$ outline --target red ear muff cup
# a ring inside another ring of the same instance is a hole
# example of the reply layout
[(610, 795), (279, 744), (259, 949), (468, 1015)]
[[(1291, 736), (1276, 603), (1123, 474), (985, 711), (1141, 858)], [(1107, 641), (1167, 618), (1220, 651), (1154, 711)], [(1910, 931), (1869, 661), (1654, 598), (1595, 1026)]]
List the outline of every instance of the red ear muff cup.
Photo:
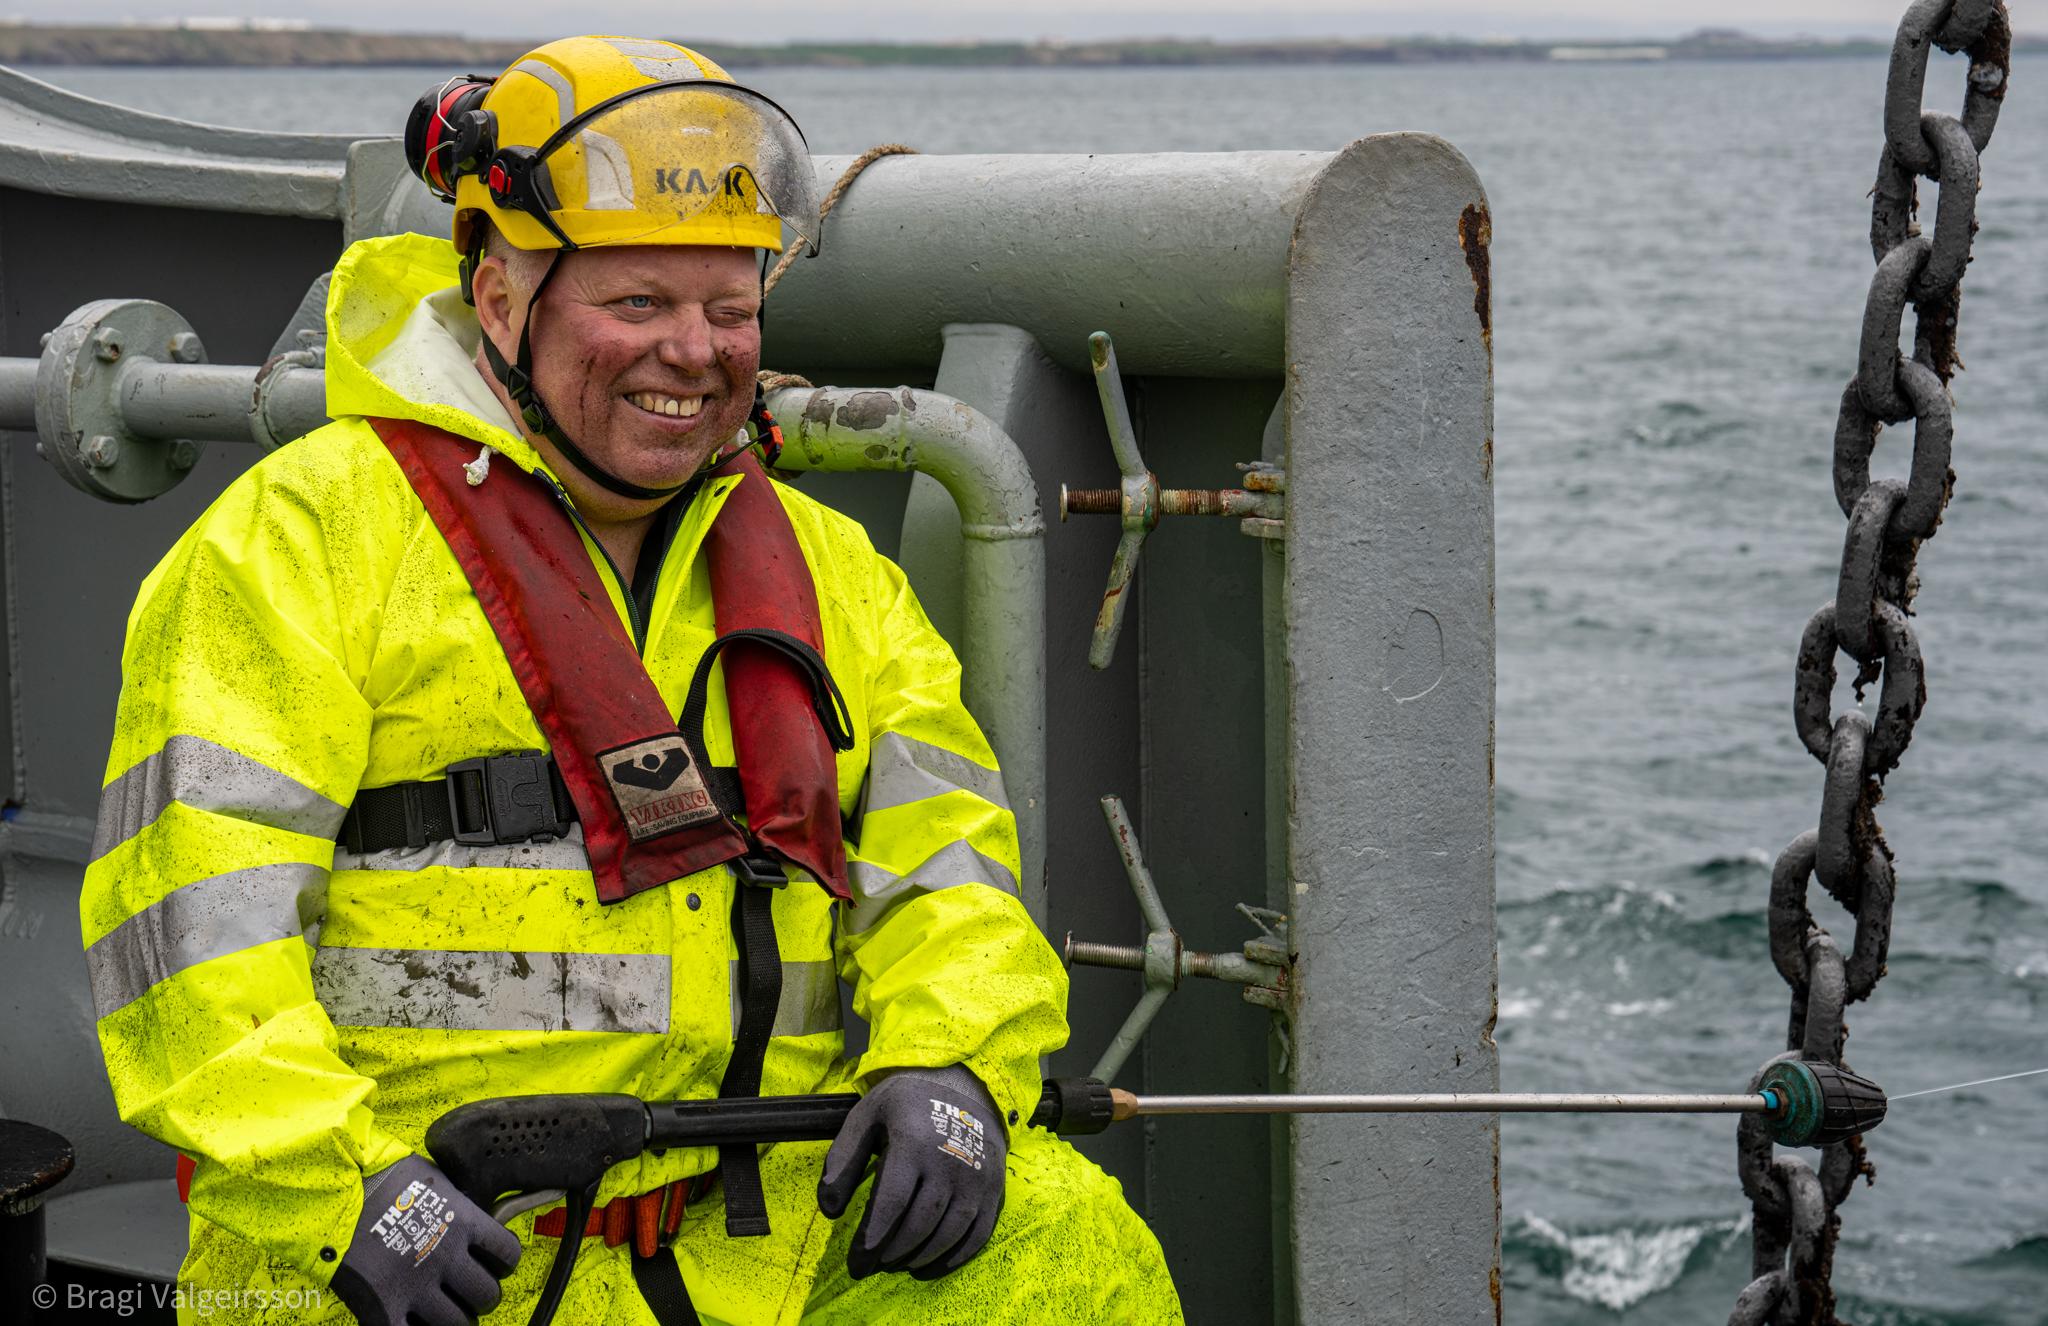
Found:
[(462, 143), (459, 128), (465, 115), (477, 108), (492, 85), (492, 80), (471, 77), (441, 85), (420, 97), (409, 115), (403, 140), (408, 166), (442, 202), (454, 202), (456, 181), (475, 166), (473, 146), (470, 160), (459, 160)]
[(404, 151), (409, 171), (426, 181), (425, 165), (427, 146), (427, 135), (440, 99), (438, 87), (417, 99), (408, 117), (403, 136)]

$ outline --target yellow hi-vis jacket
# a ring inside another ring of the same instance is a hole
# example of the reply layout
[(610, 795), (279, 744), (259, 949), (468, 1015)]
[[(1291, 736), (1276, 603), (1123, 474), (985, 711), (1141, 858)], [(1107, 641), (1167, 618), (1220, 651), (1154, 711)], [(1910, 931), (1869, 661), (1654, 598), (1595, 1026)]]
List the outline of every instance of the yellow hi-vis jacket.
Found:
[[(460, 567), (365, 416), (414, 418), (494, 448), (493, 467), (543, 468), (473, 366), (478, 324), (457, 293), (451, 245), (413, 234), (355, 244), (334, 271), (328, 318), (328, 426), (264, 459), (228, 488), (147, 577), (129, 620), (117, 725), (80, 913), (103, 1053), (122, 1118), (196, 1160), (187, 1282), (324, 1286), (357, 1221), (364, 1174), (420, 1152), (426, 1126), (453, 1105), (503, 1094), (605, 1091), (657, 1098), (713, 1097), (731, 1052), (734, 1021), (733, 875), (722, 865), (605, 907), (596, 900), (579, 833), (551, 844), (430, 846), (351, 856), (333, 840), (357, 789), (442, 777), (453, 762), (547, 744)], [(801, 876), (774, 898), (784, 983), (761, 1094), (844, 1089), (892, 1068), (965, 1063), (1014, 1125), (1040, 1094), (1039, 1060), (1065, 1039), (1065, 972), (1019, 903), (1016, 828), (990, 748), (959, 700), (959, 667), (902, 578), (852, 521), (777, 485), (817, 588), (826, 659), (848, 704), (857, 746), (836, 758), (854, 901), (839, 905)], [(663, 560), (643, 650), (645, 666), (675, 712), (715, 626), (701, 539), (737, 478), (699, 491)], [(787, 1270), (828, 1232), (815, 1210), (816, 1163), (779, 1165), (763, 1159), (775, 1234), (737, 1254)], [(711, 1149), (650, 1154), (609, 1171), (597, 1200), (647, 1191), (715, 1165)], [(720, 673), (713, 672), (706, 740), (714, 764), (734, 760)], [(842, 1063), (839, 982), (871, 1032), (858, 1062)], [(590, 545), (631, 635), (628, 591)]]

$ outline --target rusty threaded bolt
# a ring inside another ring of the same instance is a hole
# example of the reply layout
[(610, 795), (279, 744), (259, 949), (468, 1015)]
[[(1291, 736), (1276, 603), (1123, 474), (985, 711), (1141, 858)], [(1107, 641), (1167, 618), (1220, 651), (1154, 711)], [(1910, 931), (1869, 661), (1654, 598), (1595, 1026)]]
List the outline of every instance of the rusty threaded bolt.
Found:
[(1063, 521), (1070, 514), (1105, 514), (1120, 515), (1122, 511), (1122, 493), (1116, 489), (1083, 489), (1069, 490), (1063, 484), (1061, 492), (1061, 517)]
[(1120, 945), (1076, 941), (1070, 933), (1066, 938), (1064, 957), (1067, 966), (1080, 965), (1131, 970), (1144, 970), (1145, 954), (1142, 948)]

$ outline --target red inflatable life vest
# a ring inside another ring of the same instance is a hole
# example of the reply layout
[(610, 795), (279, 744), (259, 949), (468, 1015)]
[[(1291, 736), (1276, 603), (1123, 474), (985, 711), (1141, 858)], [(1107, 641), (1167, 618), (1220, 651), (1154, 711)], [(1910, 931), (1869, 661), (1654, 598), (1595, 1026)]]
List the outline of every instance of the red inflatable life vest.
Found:
[[(509, 465), (472, 486), (463, 471), (478, 444), (416, 420), (372, 419), (371, 423), (406, 475), (470, 582), (553, 754), (577, 811), (600, 901), (610, 903), (759, 849), (807, 871), (836, 898), (849, 895), (834, 759), (812, 679), (792, 657), (755, 639), (733, 639), (723, 651), (729, 712), (746, 814), (744, 831), (725, 815), (621, 622), (558, 488)], [(822, 663), (823, 640), (814, 581), (780, 500), (757, 460), (744, 450), (713, 473), (740, 476), (704, 539), (720, 640), (740, 632), (773, 634), (800, 642)]]

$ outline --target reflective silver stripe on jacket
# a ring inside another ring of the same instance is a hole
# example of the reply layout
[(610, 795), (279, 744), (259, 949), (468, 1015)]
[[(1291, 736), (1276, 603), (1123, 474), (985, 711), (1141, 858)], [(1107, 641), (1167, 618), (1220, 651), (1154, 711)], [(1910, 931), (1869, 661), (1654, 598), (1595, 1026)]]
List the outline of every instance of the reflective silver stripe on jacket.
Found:
[(906, 875), (898, 875), (874, 863), (855, 860), (849, 861), (849, 881), (854, 897), (846, 922), (848, 934), (858, 934), (872, 927), (899, 899), (967, 884), (986, 884), (1014, 896), (1018, 894), (1017, 880), (1006, 865), (977, 851), (970, 843), (956, 840), (935, 852)]
[(105, 1018), (175, 974), (205, 962), (280, 939), (303, 935), (307, 927), (317, 922), (324, 908), (328, 872), (317, 866), (289, 863), (248, 868), (183, 885), (122, 923), (86, 949), (89, 977), (98, 1017)]
[(958, 791), (967, 791), (1006, 810), (1011, 809), (1000, 772), (937, 746), (893, 732), (886, 732), (875, 741), (871, 750), (864, 812), (875, 812)]
[(320, 1001), (336, 1025), (459, 1031), (576, 1031), (660, 1034), (670, 1026), (670, 960), (665, 954), (617, 954), (322, 947), (312, 957), (312, 977)]
[(282, 772), (196, 735), (174, 735), (156, 752), (117, 777), (103, 789), (91, 855), (96, 861), (152, 824), (171, 802), (309, 836), (332, 839), (347, 809)]
[(590, 868), (581, 824), (573, 824), (566, 836), (549, 843), (530, 843), (470, 845), (444, 840), (416, 849), (397, 847), (358, 855), (338, 848), (334, 858), (334, 871), (418, 871), (434, 867), (451, 868), (525, 869), (588, 872)]
[[(777, 1037), (809, 1035), (843, 1030), (836, 964), (830, 960), (786, 961), (782, 963), (782, 987), (771, 1035)], [(738, 1036), (741, 995), (738, 962), (733, 961), (729, 971), (730, 1005), (732, 1009), (732, 1036)]]

